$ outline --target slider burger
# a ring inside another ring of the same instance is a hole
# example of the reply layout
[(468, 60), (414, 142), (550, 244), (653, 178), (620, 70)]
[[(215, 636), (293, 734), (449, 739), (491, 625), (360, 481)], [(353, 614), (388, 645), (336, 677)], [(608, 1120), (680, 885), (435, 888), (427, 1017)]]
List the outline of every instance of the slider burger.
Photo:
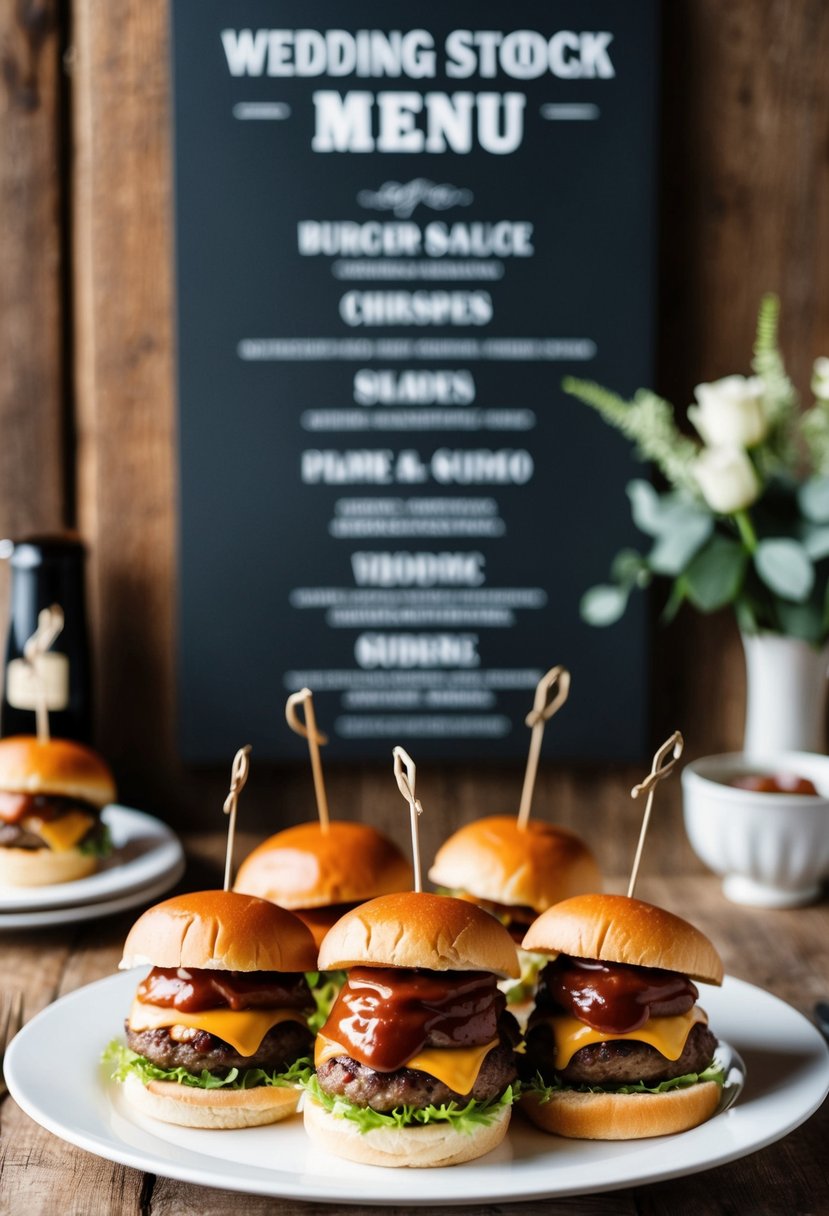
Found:
[[(601, 873), (591, 852), (578, 835), (564, 828), (530, 818), (522, 828), (515, 816), (493, 816), (479, 819), (467, 824), (447, 839), (437, 853), (429, 873), (430, 880), (448, 893), (472, 901), (499, 919), (517, 943), (521, 942), (533, 921), (551, 906), (574, 895), (603, 889)], [(521, 982), (508, 990), (509, 1004), (519, 1004), (532, 996), (538, 971), (547, 959), (521, 950)]]
[(325, 831), (319, 822), (308, 822), (283, 830), (264, 841), (242, 862), (234, 886), (236, 891), (270, 900), (290, 910), (307, 925), (318, 946), (327, 932), (348, 910), (374, 897), (411, 888), (412, 868), (395, 844), (371, 826), (362, 823), (333, 820)]
[(16, 886), (35, 886), (72, 881), (88, 876), (96, 869), (98, 858), (111, 851), (107, 829), (100, 819), (100, 810), (115, 799), (114, 779), (104, 760), (94, 750), (70, 740), (56, 739), (41, 742), (36, 736), (13, 736), (0, 740), (0, 883)]
[(514, 1051), (518, 1028), (497, 985), (497, 977), (518, 976), (516, 949), (507, 931), (493, 918), (471, 904), (440, 895), (408, 892), (382, 896), (346, 914), (327, 935), (320, 950), (320, 967), (348, 969), (348, 977), (316, 1041), (316, 1074), (306, 1086), (305, 1127), (315, 1143), (336, 1155), (367, 1164), (391, 1166), (443, 1166), (478, 1158), (502, 1141), (509, 1122), (517, 1072)]
[(536, 1008), (529, 1021), (526, 1042), (526, 1075), (536, 1078), (522, 1091), (522, 1109), (542, 1130), (577, 1138), (626, 1140), (684, 1131), (708, 1119), (719, 1105), (723, 1075), (713, 1060), (718, 1041), (709, 1029), (706, 1013), (696, 1004), (698, 990), (693, 980), (719, 985), (723, 977), (723, 964), (711, 941), (689, 923), (663, 909), (626, 896), (593, 894), (571, 898), (546, 911), (532, 926), (523, 942), (526, 949), (547, 954), (551, 960), (540, 975)]
[(298, 1081), (308, 1076), (312, 1041), (306, 1018), (314, 1004), (303, 973), (317, 963), (313, 940), (305, 925), (288, 912), (264, 900), (228, 891), (213, 890), (174, 897), (149, 909), (137, 921), (126, 939), (121, 969), (150, 965), (152, 969), (140, 983), (126, 1023), (127, 1046), (111, 1044), (104, 1056), (118, 1064), (113, 1075), (125, 1084), (126, 1097), (145, 1113), (167, 1122), (202, 1128), (236, 1128), (276, 1122), (295, 1112), (299, 1101)]

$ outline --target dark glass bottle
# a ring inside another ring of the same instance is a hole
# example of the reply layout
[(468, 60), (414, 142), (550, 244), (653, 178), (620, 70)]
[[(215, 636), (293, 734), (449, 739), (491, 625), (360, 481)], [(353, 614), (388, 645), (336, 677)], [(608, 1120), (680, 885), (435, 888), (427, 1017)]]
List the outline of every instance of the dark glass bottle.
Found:
[(91, 730), (89, 655), (84, 592), (84, 547), (81, 541), (71, 536), (42, 536), (5, 544), (5, 555), (9, 556), (11, 571), (9, 625), (4, 667), (3, 698), (0, 708), (0, 735), (35, 734), (36, 726), (30, 667), (23, 662), (23, 647), (37, 627), (39, 611), (54, 604), (60, 605), (64, 614), (64, 629), (44, 659), (44, 670), (48, 692), (50, 731), (53, 737), (89, 742)]

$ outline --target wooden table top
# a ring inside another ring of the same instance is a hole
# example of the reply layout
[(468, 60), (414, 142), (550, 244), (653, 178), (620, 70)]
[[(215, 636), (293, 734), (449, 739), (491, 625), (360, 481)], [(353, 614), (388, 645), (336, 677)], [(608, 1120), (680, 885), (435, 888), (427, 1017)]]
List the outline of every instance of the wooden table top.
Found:
[[(243, 1204), (246, 1216), (278, 1211), (283, 1216), (306, 1216), (359, 1210), (349, 1205), (329, 1205), (245, 1196), (156, 1177), (92, 1156), (54, 1137), (29, 1119), (9, 1097), (0, 1106), (0, 1212), (71, 1216), (138, 1214), (145, 1216), (225, 1213), (234, 1204)], [(827, 1102), (812, 1118), (781, 1141), (736, 1162), (689, 1177), (607, 1193), (550, 1201), (474, 1206), (458, 1210), (476, 1216), (539, 1216), (544, 1213), (656, 1215), (660, 1213), (778, 1213), (782, 1216), (829, 1211), (828, 1154), (829, 1106)], [(711, 876), (681, 875), (656, 878), (643, 876), (636, 894), (691, 919), (718, 944), (728, 973), (770, 990), (810, 1017), (816, 1001), (829, 999), (829, 902), (787, 912), (746, 909), (728, 903), (720, 894), (718, 880)], [(45, 930), (5, 932), (0, 937), (0, 972), (4, 983), (25, 988), (27, 1017), (73, 989), (115, 972), (125, 934), (137, 913), (127, 913), (106, 920)], [(192, 853), (185, 886), (190, 889), (218, 885), (221, 842), (201, 839)], [(370, 1210), (388, 1214), (412, 1209), (387, 1207)]]

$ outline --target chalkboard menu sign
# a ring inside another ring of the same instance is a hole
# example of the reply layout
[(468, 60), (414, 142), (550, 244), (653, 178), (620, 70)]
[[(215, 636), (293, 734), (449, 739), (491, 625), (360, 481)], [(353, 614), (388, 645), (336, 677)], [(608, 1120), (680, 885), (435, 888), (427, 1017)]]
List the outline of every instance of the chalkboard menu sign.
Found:
[(180, 481), (180, 742), (185, 760), (224, 760), (244, 741), (262, 758), (300, 757), (305, 747), (285, 726), (282, 709), (288, 693), (309, 685), (332, 758), (386, 758), (398, 742), (420, 759), (518, 757), (527, 753), (525, 719), (539, 675), (558, 662), (573, 673), (571, 698), (545, 743), (545, 753), (579, 759), (631, 758), (643, 752), (646, 730), (645, 620), (639, 603), (614, 630), (593, 630), (579, 620), (578, 602), (587, 586), (604, 578), (613, 553), (634, 539), (623, 487), (636, 472), (627, 444), (559, 387), (568, 372), (630, 391), (652, 378), (656, 20), (652, 0), (448, 1), (418, 8), (369, 0), (173, 0)]

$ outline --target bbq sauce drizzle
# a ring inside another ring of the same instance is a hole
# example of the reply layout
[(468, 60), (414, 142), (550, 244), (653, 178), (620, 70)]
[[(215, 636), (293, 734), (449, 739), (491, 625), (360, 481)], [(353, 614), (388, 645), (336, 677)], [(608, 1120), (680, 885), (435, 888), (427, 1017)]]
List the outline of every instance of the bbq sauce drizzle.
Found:
[(226, 1008), (236, 1011), (253, 1008), (290, 1008), (309, 1012), (315, 1006), (303, 973), (261, 972), (239, 972), (190, 968), (165, 968), (155, 967), (138, 987), (137, 996), (144, 1003), (187, 1012), (201, 1012), (209, 1009)]
[(498, 990), (495, 976), (485, 972), (438, 972), (418, 969), (358, 967), (352, 969), (321, 1033), (342, 1045), (351, 1057), (377, 1071), (392, 1072), (403, 1067), (426, 1046), (447, 1047), (483, 1046), (498, 1037), (498, 1021), (505, 1008), (505, 996)]
[(628, 1034), (643, 1027), (651, 1016), (674, 1016), (687, 1012), (697, 1000), (699, 990), (686, 975), (666, 970), (561, 956), (547, 965), (541, 975), (536, 1007), (540, 1013), (563, 1012), (570, 1014), (594, 1029), (605, 1033)]

